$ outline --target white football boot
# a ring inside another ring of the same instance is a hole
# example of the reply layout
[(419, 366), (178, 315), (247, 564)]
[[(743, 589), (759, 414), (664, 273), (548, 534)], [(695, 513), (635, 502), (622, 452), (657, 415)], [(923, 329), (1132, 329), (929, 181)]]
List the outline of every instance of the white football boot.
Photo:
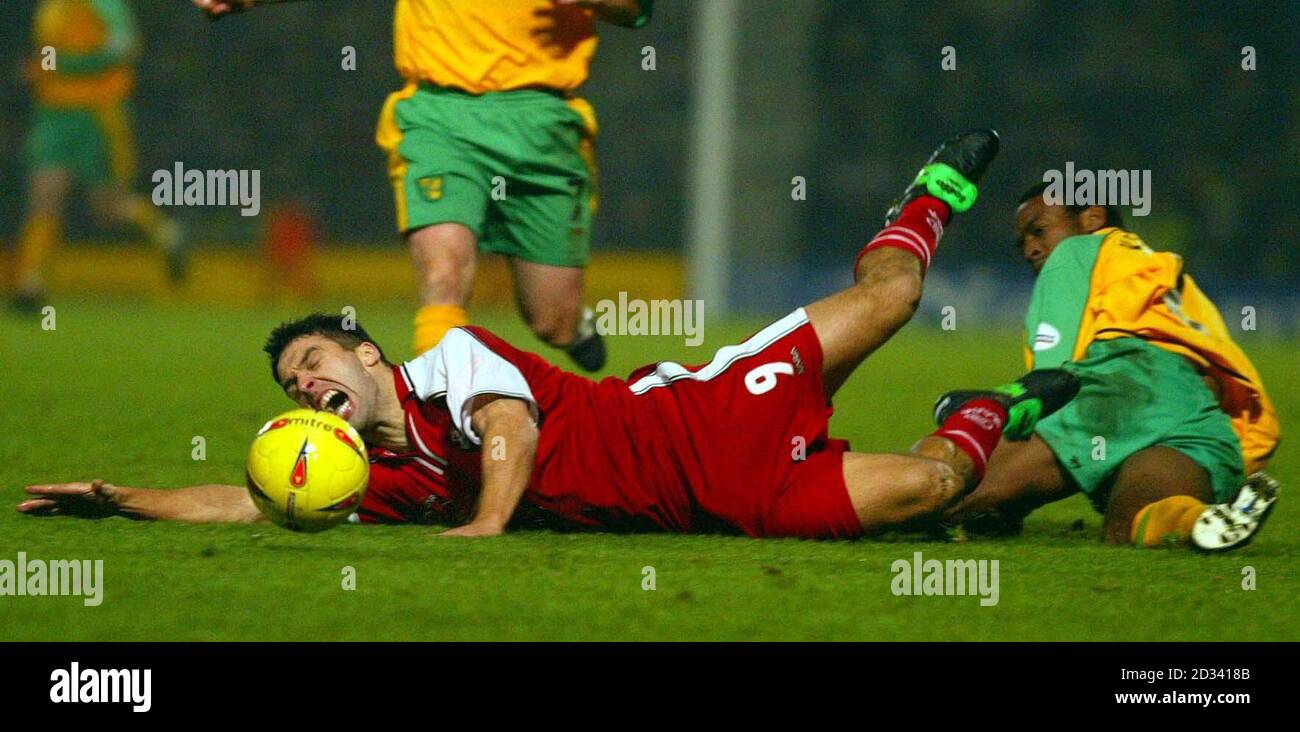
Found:
[(1249, 477), (1231, 504), (1209, 505), (1197, 520), (1192, 530), (1191, 539), (1193, 548), (1207, 552), (1221, 552), (1248, 545), (1261, 528), (1276, 502), (1281, 485), (1273, 478), (1262, 472), (1256, 472)]

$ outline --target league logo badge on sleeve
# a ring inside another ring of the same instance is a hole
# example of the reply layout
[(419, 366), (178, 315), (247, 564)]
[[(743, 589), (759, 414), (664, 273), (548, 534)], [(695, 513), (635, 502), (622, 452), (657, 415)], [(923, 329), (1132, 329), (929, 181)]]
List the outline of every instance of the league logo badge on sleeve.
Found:
[(1048, 323), (1044, 322), (1039, 324), (1038, 328), (1033, 341), (1033, 351), (1037, 352), (1049, 350), (1060, 343), (1061, 336), (1058, 330), (1053, 326)]

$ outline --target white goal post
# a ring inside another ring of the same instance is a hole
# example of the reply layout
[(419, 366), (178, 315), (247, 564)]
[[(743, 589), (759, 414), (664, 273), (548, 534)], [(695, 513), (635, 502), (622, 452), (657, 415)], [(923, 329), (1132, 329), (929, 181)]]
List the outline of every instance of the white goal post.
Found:
[(687, 241), (687, 272), (689, 297), (703, 300), (711, 316), (723, 316), (729, 312), (730, 239), (732, 235), (732, 200), (734, 185), (734, 166), (737, 45), (739, 0), (709, 0), (694, 3), (692, 71), (692, 123), (689, 158)]

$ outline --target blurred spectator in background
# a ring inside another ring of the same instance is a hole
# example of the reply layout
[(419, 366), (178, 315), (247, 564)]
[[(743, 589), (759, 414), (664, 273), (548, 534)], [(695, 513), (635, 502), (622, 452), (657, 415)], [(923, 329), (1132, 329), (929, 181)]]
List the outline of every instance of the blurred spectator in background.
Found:
[(262, 236), (263, 257), (266, 265), (258, 297), (264, 302), (277, 302), (289, 299), (311, 299), (317, 295), (319, 288), (315, 275), (315, 255), (318, 237), (316, 218), (309, 206), (300, 199), (273, 206), (268, 214)]
[(45, 267), (61, 236), (63, 214), (73, 183), (86, 185), (95, 216), (105, 223), (132, 225), (145, 234), (167, 257), (169, 277), (176, 283), (185, 275), (185, 248), (180, 225), (161, 213), (146, 196), (130, 191), (137, 167), (128, 104), (134, 80), (133, 66), (139, 51), (139, 38), (131, 11), (125, 0), (41, 0), (36, 11), (33, 36), (37, 52), (25, 69), (36, 100), (24, 151), (28, 170), (27, 210), (19, 237), (19, 249), (11, 303), (17, 310), (37, 311), (45, 299)]

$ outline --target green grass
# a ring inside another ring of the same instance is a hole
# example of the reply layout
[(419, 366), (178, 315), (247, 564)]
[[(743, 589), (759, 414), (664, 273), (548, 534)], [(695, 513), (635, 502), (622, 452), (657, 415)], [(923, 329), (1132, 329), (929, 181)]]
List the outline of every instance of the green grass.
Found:
[[(431, 527), (342, 527), (319, 535), (299, 535), (268, 526), (191, 526), (112, 520), (37, 519), (0, 509), (0, 559), (104, 559), (106, 592), (101, 607), (84, 607), (78, 597), (0, 597), (0, 640), (391, 640), (546, 639), (1225, 640), (1300, 639), (1297, 608), (1300, 510), (1289, 495), (1258, 542), (1237, 554), (1209, 557), (1174, 550), (1150, 551), (1100, 546), (1099, 517), (1078, 497), (1032, 515), (1020, 539), (955, 543), (907, 541), (810, 542), (707, 536), (556, 534), (532, 531), (475, 541), (437, 539)], [(202, 309), (72, 301), (59, 307), (56, 331), (0, 314), (0, 359), (7, 382), (0, 414), (0, 502), (15, 504), (25, 484), (101, 477), (125, 485), (163, 486), (238, 481), (248, 439), (265, 418), (288, 406), (271, 380), (258, 346), (267, 330), (289, 311)], [(1019, 353), (1015, 333), (936, 332), (914, 324), (878, 353), (839, 395), (833, 433), (873, 451), (901, 451), (928, 430), (932, 398), (948, 388), (997, 383), (1017, 373)], [(981, 608), (976, 597), (897, 597), (890, 592), (891, 563), (919, 551), (934, 559), (998, 559), (1001, 602)], [(709, 324), (705, 346), (689, 350), (674, 338), (614, 338), (610, 374), (662, 358), (701, 362), (762, 323)], [(1246, 341), (1284, 416), (1297, 413), (1300, 377), (1294, 370), (1295, 344)], [(400, 355), (408, 344), (406, 307), (361, 307), (361, 322)], [(537, 346), (511, 313), (485, 319), (485, 324), (528, 349)], [(1284, 447), (1272, 469), (1291, 488), (1300, 476), (1294, 453)], [(190, 459), (194, 436), (206, 439), (207, 461)], [(1240, 588), (1244, 566), (1256, 569), (1258, 590)], [(356, 590), (341, 590), (343, 567), (356, 568)], [(642, 590), (642, 567), (655, 568), (656, 590)]]

